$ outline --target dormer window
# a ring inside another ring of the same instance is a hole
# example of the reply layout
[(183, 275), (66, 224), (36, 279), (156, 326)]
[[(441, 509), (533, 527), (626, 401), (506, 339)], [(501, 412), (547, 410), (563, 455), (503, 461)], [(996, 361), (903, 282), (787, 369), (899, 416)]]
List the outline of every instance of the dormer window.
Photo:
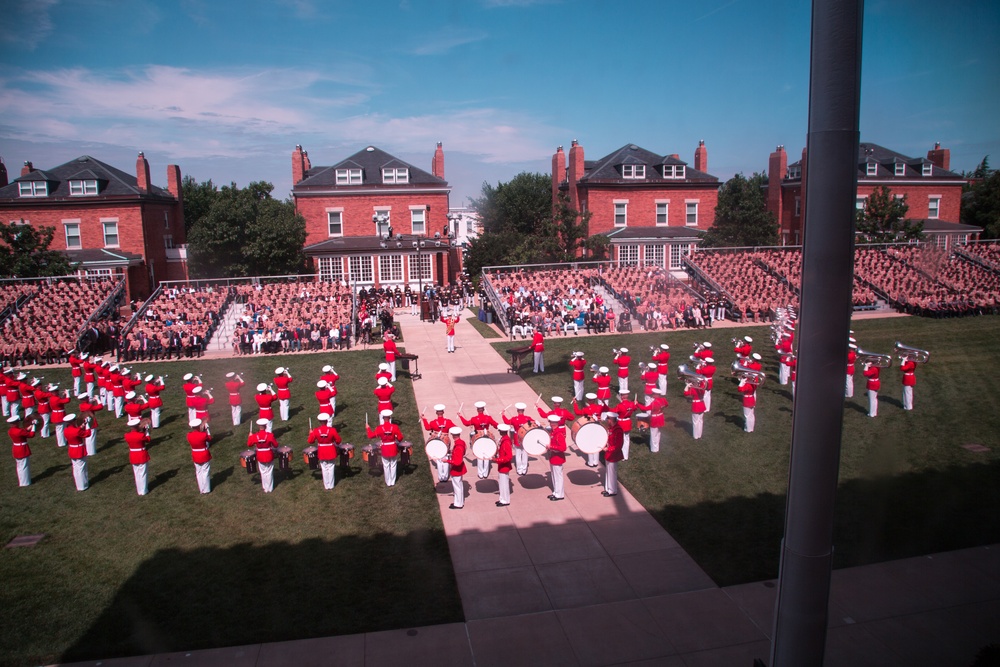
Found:
[(895, 173), (894, 171), (895, 176), (905, 176), (906, 167), (905, 163), (901, 162), (897, 162), (895, 165)]
[(681, 179), (685, 178), (685, 165), (663, 165), (663, 177), (666, 179)]
[(405, 184), (409, 182), (408, 173), (408, 168), (383, 168), (383, 184)]
[(48, 197), (48, 183), (45, 181), (25, 181), (23, 182), (19, 182), (19, 197)]
[(866, 176), (876, 176), (878, 171), (878, 163), (874, 162), (868, 162), (866, 166)]
[(801, 178), (801, 166), (789, 166), (786, 178), (791, 179), (797, 179)]
[(94, 196), (98, 194), (98, 184), (97, 180), (71, 180), (69, 182), (70, 196)]
[(933, 172), (933, 163), (929, 162), (924, 162), (922, 165), (922, 176), (932, 176)]
[(362, 171), (360, 168), (356, 169), (336, 169), (336, 185), (347, 185), (362, 184)]
[(623, 178), (628, 179), (641, 179), (645, 178), (645, 165), (639, 165), (630, 164), (626, 165), (623, 165)]

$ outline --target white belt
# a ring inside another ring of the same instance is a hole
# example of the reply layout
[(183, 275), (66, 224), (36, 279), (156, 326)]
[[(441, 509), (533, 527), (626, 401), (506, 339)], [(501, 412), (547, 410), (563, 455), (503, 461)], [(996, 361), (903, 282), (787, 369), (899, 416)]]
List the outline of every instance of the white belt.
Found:
[[(147, 450), (144, 448), (135, 449), (133, 448), (129, 448), (129, 451), (132, 452), (143, 452)], [(193, 450), (191, 451), (195, 451), (197, 450)]]
[(191, 452), (201, 452), (208, 451), (208, 449), (206, 448), (192, 448)]
[(257, 447), (255, 448), (257, 452), (268, 451), (273, 451), (273, 448), (271, 447), (263, 448)]

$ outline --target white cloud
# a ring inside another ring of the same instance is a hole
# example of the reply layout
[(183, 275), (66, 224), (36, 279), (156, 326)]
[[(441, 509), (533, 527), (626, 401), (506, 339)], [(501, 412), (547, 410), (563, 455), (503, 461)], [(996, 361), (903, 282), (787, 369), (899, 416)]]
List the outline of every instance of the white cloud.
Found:
[(427, 35), (423, 37), (423, 41), (421, 45), (413, 49), (412, 53), (416, 55), (439, 55), (444, 54), (460, 46), (484, 40), (489, 36), (486, 32), (475, 30), (468, 30), (461, 28), (449, 28), (436, 35)]
[(35, 0), (31, 2), (14, 2), (4, 3), (2, 13), (3, 19), (0, 23), (0, 44), (23, 48), (33, 51), (53, 30), (53, 22), (51, 16), (51, 10), (60, 0)]

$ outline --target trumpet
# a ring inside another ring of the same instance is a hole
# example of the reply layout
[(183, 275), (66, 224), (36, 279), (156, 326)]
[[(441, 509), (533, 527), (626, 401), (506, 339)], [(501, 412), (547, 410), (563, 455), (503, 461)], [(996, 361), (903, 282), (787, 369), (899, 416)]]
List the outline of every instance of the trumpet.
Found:
[(677, 367), (677, 372), (679, 379), (683, 380), (687, 386), (695, 386), (703, 390), (707, 388), (708, 378), (696, 373), (687, 366), (683, 364)]
[(696, 343), (698, 342), (694, 343), (693, 344), (694, 353), (696, 354), (700, 352), (705, 349), (703, 343)]
[(590, 366), (590, 370), (594, 372), (597, 372), (599, 367), (596, 363), (592, 363)]
[(929, 352), (921, 349), (906, 345), (898, 341), (895, 344), (896, 353), (900, 360), (911, 359), (916, 363), (927, 363), (929, 359)]
[(758, 387), (762, 384), (766, 377), (764, 372), (755, 370), (742, 365), (738, 361), (734, 361), (731, 366), (731, 374), (741, 380), (746, 380), (748, 383)]
[(731, 341), (734, 347), (736, 347), (740, 345), (743, 341), (742, 339), (737, 337), (732, 337)]
[(618, 356), (620, 354), (620, 350), (617, 348), (612, 348), (612, 351), (614, 356)]
[(879, 368), (889, 368), (892, 363), (892, 359), (891, 355), (872, 352), (864, 350), (859, 347), (857, 351), (857, 361), (862, 364), (868, 364), (873, 365)]

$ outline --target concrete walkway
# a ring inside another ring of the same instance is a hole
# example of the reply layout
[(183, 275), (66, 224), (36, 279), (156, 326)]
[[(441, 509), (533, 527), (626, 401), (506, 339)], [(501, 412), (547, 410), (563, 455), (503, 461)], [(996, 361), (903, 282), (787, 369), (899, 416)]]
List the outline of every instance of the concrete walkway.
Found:
[[(597, 473), (574, 451), (566, 463), (566, 501), (551, 502), (547, 462), (533, 458), (526, 476), (513, 475), (512, 505), (498, 509), (496, 471), (481, 481), (470, 464), (465, 509), (450, 511), (451, 483), (435, 486), (467, 622), (364, 634), (83, 663), (120, 666), (229, 664), (262, 666), (345, 665), (459, 665), (546, 665), (752, 666), (754, 658), (768, 659), (776, 582), (770, 581), (719, 588), (624, 488), (616, 498), (603, 498)], [(1000, 640), (1000, 544), (841, 570), (833, 573), (826, 666), (969, 666), (980, 646)], [(434, 403), (444, 403), (452, 420), (460, 403), (467, 418), (475, 413), (474, 401), (486, 400), (488, 412), (498, 419), (502, 408), (521, 400), (532, 408), (536, 396), (465, 320), (458, 326), (456, 354), (445, 353), (444, 325), (401, 316), (406, 352), (418, 354), (423, 378), (413, 383), (418, 406), (432, 416)], [(427, 479), (435, 483), (428, 464)]]

